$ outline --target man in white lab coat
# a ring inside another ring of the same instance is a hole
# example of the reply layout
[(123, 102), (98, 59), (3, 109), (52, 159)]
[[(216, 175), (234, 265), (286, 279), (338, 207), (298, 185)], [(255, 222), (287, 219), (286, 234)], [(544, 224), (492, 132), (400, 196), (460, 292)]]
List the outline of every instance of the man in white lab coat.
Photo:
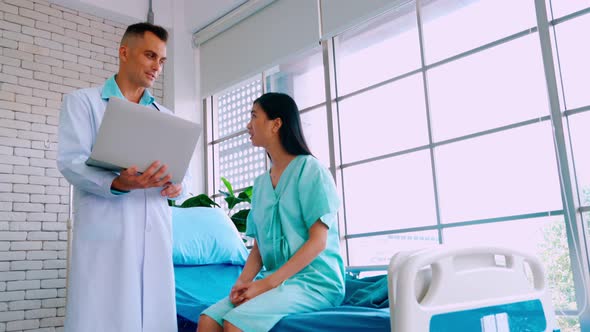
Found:
[(148, 23), (138, 23), (128, 27), (122, 39), (119, 50), (120, 70), (101, 87), (78, 90), (65, 96), (60, 114), (58, 155), (57, 159), (58, 169), (74, 187), (74, 220), (71, 265), (67, 302), (65, 332), (171, 332), (177, 330), (172, 255), (171, 212), (166, 199), (181, 195), (183, 184), (169, 183), (170, 175), (166, 171), (166, 166), (155, 162), (141, 175), (134, 166), (119, 173), (85, 165), (91, 151), (109, 98), (113, 96), (155, 108), (162, 112), (171, 112), (155, 102), (148, 90), (161, 72), (166, 58), (167, 33), (165, 29)]

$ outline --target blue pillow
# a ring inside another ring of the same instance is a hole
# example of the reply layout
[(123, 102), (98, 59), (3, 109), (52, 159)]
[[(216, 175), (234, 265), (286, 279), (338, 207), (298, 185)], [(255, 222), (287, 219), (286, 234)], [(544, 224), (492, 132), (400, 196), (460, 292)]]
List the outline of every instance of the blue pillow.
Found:
[(178, 265), (192, 265), (225, 264), (244, 265), (248, 256), (248, 252), (237, 230), (230, 219), (221, 208), (198, 207), (188, 208), (178, 208), (172, 207), (173, 246), (173, 264)]

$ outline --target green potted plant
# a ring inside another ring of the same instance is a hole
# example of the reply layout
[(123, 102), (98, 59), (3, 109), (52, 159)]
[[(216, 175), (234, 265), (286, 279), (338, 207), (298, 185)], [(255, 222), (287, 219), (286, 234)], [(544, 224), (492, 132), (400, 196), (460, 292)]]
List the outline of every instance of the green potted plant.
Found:
[(226, 197), (224, 198), (228, 205), (228, 213), (231, 219), (238, 230), (238, 231), (242, 233), (246, 231), (246, 223), (250, 208), (241, 209), (236, 212), (232, 214), (232, 210), (240, 203), (248, 203), (248, 206), (251, 202), (252, 190), (253, 190), (252, 186), (247, 187), (236, 196), (230, 183), (225, 177), (221, 177), (221, 179), (228, 191), (226, 192), (219, 190), (220, 193)]
[[(224, 197), (229, 209), (228, 215), (239, 232), (244, 233), (246, 229), (246, 223), (247, 217), (250, 211), (250, 208), (239, 209), (238, 211), (231, 213), (237, 205), (241, 203), (251, 203), (252, 190), (252, 186), (247, 187), (236, 196), (236, 195), (230, 182), (225, 177), (220, 177), (227, 189), (227, 191), (218, 190)], [(214, 200), (205, 194), (201, 194), (185, 200), (181, 205), (175, 205), (174, 200), (169, 200), (169, 205), (175, 207), (181, 208), (200, 207), (221, 207)]]

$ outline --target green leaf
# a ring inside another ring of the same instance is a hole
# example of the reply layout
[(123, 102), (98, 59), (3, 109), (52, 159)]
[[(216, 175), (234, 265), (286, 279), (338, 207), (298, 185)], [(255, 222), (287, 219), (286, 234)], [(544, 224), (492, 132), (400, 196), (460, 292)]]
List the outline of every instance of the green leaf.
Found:
[(250, 209), (244, 209), (237, 212), (231, 216), (231, 218), (234, 224), (240, 233), (241, 232), (245, 232), (246, 228), (246, 223), (248, 215), (250, 211)]
[(233, 209), (237, 204), (244, 202), (249, 202), (249, 200), (242, 199), (238, 197), (232, 196), (228, 196), (230, 197), (226, 197), (225, 200), (227, 202), (229, 210)]
[(247, 194), (244, 194), (243, 192), (238, 195), (238, 199), (242, 201), (242, 202), (246, 202), (251, 203), (250, 197), (247, 196)]
[(244, 191), (248, 196), (250, 198), (252, 197), (253, 191), (253, 186), (250, 186), (246, 188), (245, 187)]
[(224, 184), (228, 190), (228, 191), (231, 196), (235, 196), (234, 195), (233, 189), (230, 183), (225, 177), (221, 177), (221, 179)]
[(218, 189), (219, 193), (220, 193), (225, 197), (229, 197), (233, 195), (230, 195), (230, 193), (225, 191), (219, 190)]
[(220, 206), (205, 194), (200, 194), (200, 195), (192, 197), (183, 202), (183, 204), (179, 207), (183, 208), (198, 207), (211, 207), (215, 206), (220, 207)]
[(168, 206), (173, 207), (177, 206), (175, 204), (175, 200), (172, 200), (168, 199), (167, 202), (168, 202)]
[(251, 186), (249, 187), (248, 187), (238, 195), (238, 199), (239, 198), (246, 202), (251, 203), (252, 191), (252, 186)]

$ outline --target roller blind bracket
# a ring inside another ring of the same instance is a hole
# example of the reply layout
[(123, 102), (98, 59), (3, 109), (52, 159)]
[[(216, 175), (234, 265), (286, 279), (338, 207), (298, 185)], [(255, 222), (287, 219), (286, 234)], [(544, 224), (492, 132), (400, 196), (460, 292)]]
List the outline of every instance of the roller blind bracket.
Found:
[(215, 21), (207, 25), (194, 33), (193, 34), (193, 47), (197, 47), (239, 23), (250, 16), (261, 10), (277, 0), (250, 0), (224, 15)]

